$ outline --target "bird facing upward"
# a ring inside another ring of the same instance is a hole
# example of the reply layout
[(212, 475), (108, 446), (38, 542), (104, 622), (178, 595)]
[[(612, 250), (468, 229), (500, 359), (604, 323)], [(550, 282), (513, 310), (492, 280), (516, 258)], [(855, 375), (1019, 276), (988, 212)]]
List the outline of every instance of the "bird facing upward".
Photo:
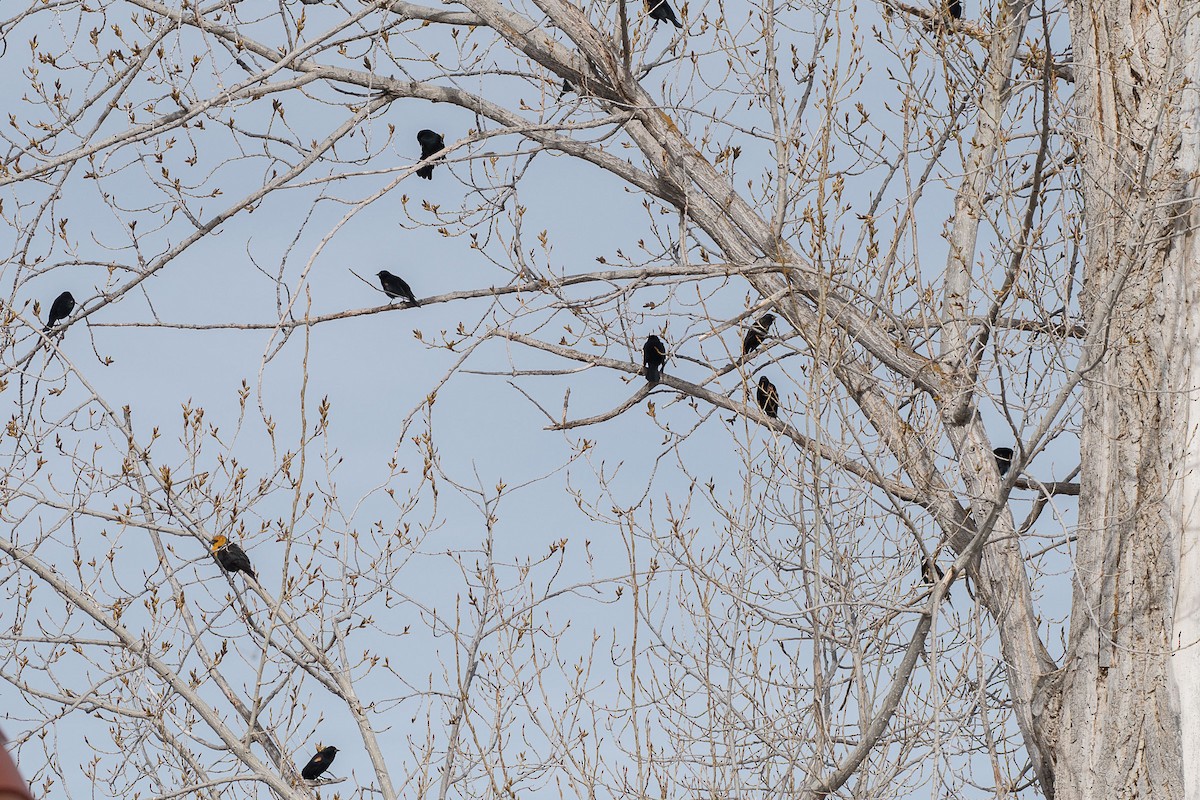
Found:
[(384, 270), (377, 273), (383, 291), (390, 298), (404, 300), (413, 306), (420, 306), (419, 302), (415, 297), (409, 285), (401, 278)]
[(643, 0), (650, 17), (654, 20), (656, 25), (661, 21), (671, 22), (676, 28), (681, 28), (682, 26), (668, 0)]
[(932, 555), (930, 555), (927, 560), (923, 560), (921, 566), (922, 582), (926, 584), (933, 584), (941, 581), (944, 577), (944, 573), (937, 564)]
[(660, 379), (666, 359), (666, 347), (660, 338), (652, 334), (648, 338), (643, 347), (643, 362), (644, 370), (648, 383), (653, 384), (657, 383)]
[(756, 401), (759, 406), (768, 417), (773, 418), (778, 418), (779, 400), (778, 392), (776, 388), (765, 375), (759, 379), (756, 395)]
[[(442, 135), (426, 128), (417, 133), (417, 140), (421, 147), (421, 160), (428, 159), (444, 149), (445, 145)], [(434, 167), (433, 162), (419, 168), (416, 173), (420, 177), (431, 181)]]
[(75, 300), (69, 291), (65, 291), (58, 295), (51, 305), (43, 332), (48, 332), (59, 322), (69, 316), (75, 307)]
[(211, 550), (219, 565), (225, 570), (232, 573), (240, 571), (257, 580), (257, 577), (245, 552), (236, 544), (230, 542), (225, 535), (217, 535), (211, 541)]
[(1014, 453), (1014, 449), (1007, 447), (1000, 447), (993, 450), (996, 466), (1001, 477), (1005, 476), (1011, 466)]
[(769, 330), (775, 319), (773, 314), (767, 313), (760, 317), (747, 332), (744, 338), (742, 352), (743, 356), (747, 355), (757, 349), (767, 337)]
[(307, 780), (314, 780), (323, 774), (331, 765), (338, 751), (336, 747), (330, 746), (322, 748), (319, 744), (317, 752), (308, 762), (301, 771), (301, 776)]

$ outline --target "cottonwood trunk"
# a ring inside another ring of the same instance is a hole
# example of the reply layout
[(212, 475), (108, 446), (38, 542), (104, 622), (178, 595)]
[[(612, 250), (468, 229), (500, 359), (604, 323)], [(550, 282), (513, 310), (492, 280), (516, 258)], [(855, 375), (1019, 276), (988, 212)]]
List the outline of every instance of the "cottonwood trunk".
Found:
[(1200, 662), (1195, 649), (1177, 650), (1180, 634), (1194, 642), (1200, 619), (1200, 582), (1180, 578), (1199, 572), (1196, 560), (1200, 440), (1194, 433), (1200, 418), (1200, 261), (1197, 257), (1196, 207), (1198, 36), (1197, 3), (1174, 0), (1084, 0), (1071, 5), (1077, 88), (1075, 126), (1086, 210), (1085, 294), (1081, 299), (1090, 328), (1086, 350), (1082, 448), (1082, 485), (1070, 643), (1062, 672), (1061, 718), (1054, 728), (1056, 762), (1054, 795), (1060, 800), (1199, 797), (1184, 757), (1197, 758), (1195, 726)]

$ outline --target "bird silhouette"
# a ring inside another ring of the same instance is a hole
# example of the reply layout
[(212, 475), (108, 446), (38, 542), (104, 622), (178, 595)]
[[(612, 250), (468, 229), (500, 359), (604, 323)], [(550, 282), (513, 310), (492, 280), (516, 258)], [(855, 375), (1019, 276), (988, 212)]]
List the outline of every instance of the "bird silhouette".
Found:
[(743, 356), (747, 355), (757, 349), (767, 337), (769, 330), (775, 319), (773, 314), (767, 313), (758, 319), (747, 332), (744, 338), (742, 352)]
[(778, 392), (776, 388), (765, 375), (759, 378), (756, 396), (756, 401), (759, 406), (768, 417), (773, 418), (778, 418), (779, 400)]
[(51, 305), (43, 332), (48, 332), (59, 322), (69, 317), (75, 306), (75, 300), (69, 291), (65, 291), (58, 295)]
[(927, 559), (922, 561), (921, 568), (922, 582), (926, 584), (933, 584), (941, 581), (944, 577), (944, 573), (937, 564), (933, 556), (931, 554)]
[(249, 558), (240, 546), (229, 541), (225, 535), (218, 535), (211, 540), (211, 551), (221, 567), (228, 572), (234, 573), (240, 571), (257, 580), (257, 576), (251, 565)]
[(953, 19), (961, 19), (963, 11), (961, 3), (961, 0), (943, 0), (943, 4), (945, 9)]
[(1013, 460), (1014, 450), (1008, 447), (1000, 447), (993, 450), (996, 465), (1001, 477), (1005, 476), (1010, 468)]
[(336, 747), (330, 746), (322, 748), (319, 744), (317, 752), (308, 762), (301, 771), (301, 776), (307, 780), (314, 780), (323, 774), (331, 765), (338, 751)]
[[(445, 149), (445, 144), (442, 135), (426, 128), (417, 133), (417, 140), (421, 147), (421, 159), (425, 161)], [(431, 181), (434, 167), (433, 162), (419, 168), (416, 173), (420, 177)]]
[(420, 306), (419, 302), (415, 297), (409, 285), (401, 278), (385, 270), (377, 273), (383, 291), (391, 299), (402, 299), (413, 306)]
[(650, 17), (655, 20), (656, 26), (659, 21), (671, 22), (676, 28), (683, 28), (668, 0), (643, 0)]
[(655, 384), (660, 380), (667, 354), (665, 345), (660, 338), (652, 334), (648, 338), (643, 348), (643, 366), (648, 383)]

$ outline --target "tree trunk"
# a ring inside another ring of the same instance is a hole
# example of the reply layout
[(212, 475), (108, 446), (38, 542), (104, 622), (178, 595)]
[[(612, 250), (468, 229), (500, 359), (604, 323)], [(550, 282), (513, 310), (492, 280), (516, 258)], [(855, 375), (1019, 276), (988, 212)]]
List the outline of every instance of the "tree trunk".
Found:
[(1079, 166), (1083, 181), (1087, 237), (1085, 294), (1081, 299), (1090, 330), (1082, 364), (1085, 371), (1082, 445), (1082, 490), (1070, 643), (1062, 674), (1061, 717), (1056, 733), (1057, 798), (1185, 798), (1184, 761), (1183, 731), (1194, 725), (1199, 662), (1193, 651), (1173, 666), (1171, 652), (1176, 630), (1197, 629), (1197, 582), (1180, 583), (1180, 556), (1196, 559), (1185, 539), (1197, 516), (1188, 461), (1189, 433), (1200, 370), (1190, 368), (1200, 354), (1200, 272), (1197, 257), (1195, 90), (1185, 84), (1198, 78), (1195, 4), (1163, 1), (1157, 8), (1122, 0), (1089, 0), (1072, 4)]

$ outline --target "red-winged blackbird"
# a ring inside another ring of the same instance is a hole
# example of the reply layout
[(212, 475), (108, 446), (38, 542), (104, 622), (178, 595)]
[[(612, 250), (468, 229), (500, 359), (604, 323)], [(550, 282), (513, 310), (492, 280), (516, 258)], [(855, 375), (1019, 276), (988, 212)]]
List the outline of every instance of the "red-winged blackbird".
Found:
[(51, 306), (48, 314), (47, 321), (43, 331), (48, 332), (60, 321), (69, 317), (75, 306), (75, 300), (69, 291), (65, 291), (56, 297)]
[(759, 379), (756, 395), (757, 403), (767, 416), (773, 418), (777, 418), (779, 406), (779, 396), (776, 388), (765, 375)]
[(419, 306), (419, 302), (415, 297), (409, 285), (403, 279), (385, 270), (377, 273), (383, 291), (391, 299), (402, 299), (414, 306)]
[(1007, 447), (1000, 447), (993, 450), (996, 465), (1001, 477), (1005, 476), (1011, 466), (1014, 453), (1014, 449)]
[(667, 352), (664, 343), (657, 336), (652, 334), (648, 338), (643, 348), (643, 366), (648, 383), (654, 384), (659, 381), (665, 364)]
[(953, 19), (961, 19), (963, 10), (962, 9), (961, 0), (943, 0), (944, 6), (945, 8)]
[(236, 544), (232, 543), (223, 535), (218, 535), (211, 540), (211, 550), (216, 560), (223, 569), (231, 573), (240, 571), (245, 573), (256, 581), (257, 577), (245, 552)]
[(681, 28), (682, 26), (668, 0), (643, 0), (650, 17), (654, 20), (656, 25), (660, 21), (671, 22), (676, 28)]
[(322, 748), (319, 745), (317, 752), (308, 762), (301, 771), (301, 776), (307, 780), (313, 780), (319, 777), (330, 767), (338, 751), (336, 747), (330, 746)]
[(744, 338), (742, 351), (743, 357), (757, 349), (767, 337), (769, 330), (775, 319), (773, 314), (767, 313), (758, 319), (747, 332)]
[[(417, 140), (421, 147), (421, 160), (428, 159), (444, 149), (445, 145), (442, 135), (427, 129), (423, 129), (417, 133)], [(415, 173), (422, 178), (431, 180), (434, 167), (433, 162), (419, 168)]]

